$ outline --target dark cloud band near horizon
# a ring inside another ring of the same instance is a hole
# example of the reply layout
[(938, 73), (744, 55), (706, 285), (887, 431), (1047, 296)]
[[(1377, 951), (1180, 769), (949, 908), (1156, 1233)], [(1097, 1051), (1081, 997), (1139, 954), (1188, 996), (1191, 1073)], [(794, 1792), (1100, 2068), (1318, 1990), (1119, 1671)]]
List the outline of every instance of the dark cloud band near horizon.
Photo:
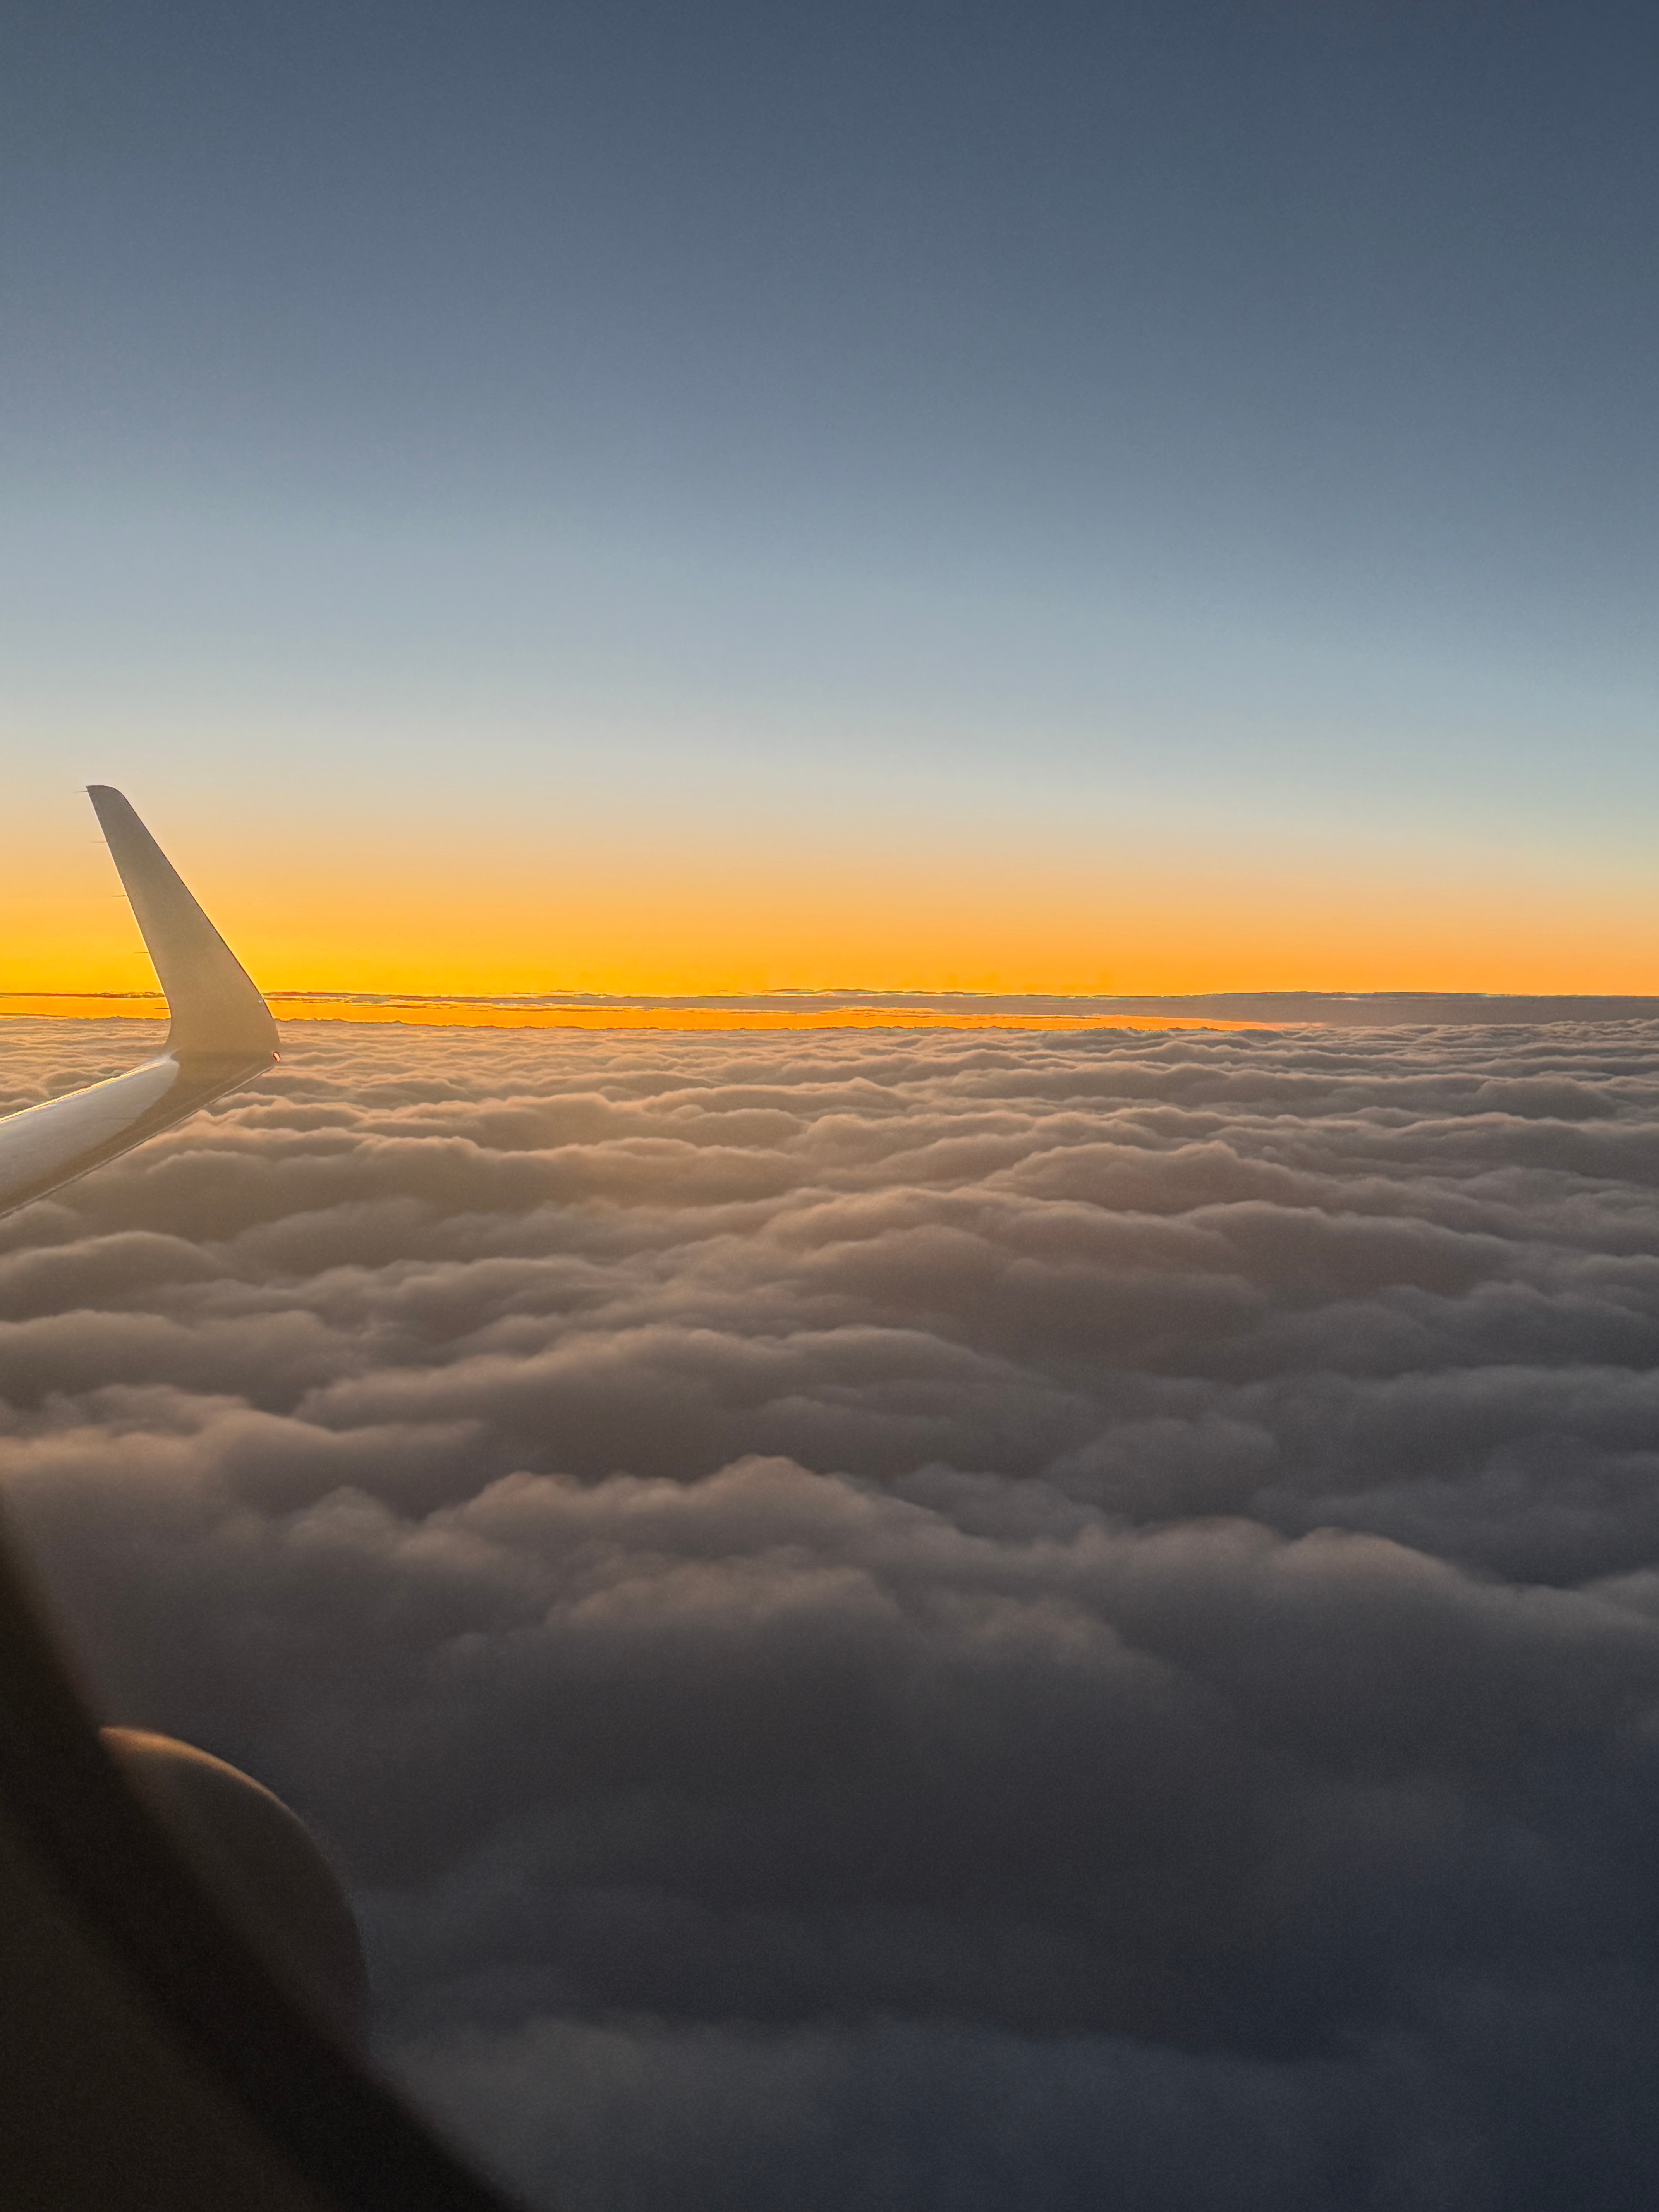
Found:
[[(1659, 2125), (1659, 1023), (1316, 1032), (964, 1037), (451, 1034), (297, 1024), (273, 1079), (0, 1228), (0, 1414), (6, 1494), (112, 1717), (185, 1735), (270, 1782), (329, 1839), (366, 1924), (385, 2059), (501, 2172), (571, 2208), (811, 2206), (1632, 2208), (1649, 2200)], [(15, 1105), (130, 1054), (132, 1024), (8, 1024), (1, 1079)]]

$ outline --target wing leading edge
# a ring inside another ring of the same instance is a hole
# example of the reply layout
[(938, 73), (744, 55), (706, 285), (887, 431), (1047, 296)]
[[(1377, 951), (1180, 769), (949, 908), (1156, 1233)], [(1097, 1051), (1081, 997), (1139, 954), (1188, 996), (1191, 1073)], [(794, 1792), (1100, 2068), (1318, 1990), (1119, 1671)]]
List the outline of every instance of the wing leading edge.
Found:
[(108, 787), (90, 787), (89, 795), (166, 997), (172, 1021), (162, 1052), (119, 1076), (0, 1119), (0, 1213), (38, 1198), (185, 1118), (211, 1099), (271, 1065), (278, 1056), (276, 1028), (260, 994), (122, 793)]

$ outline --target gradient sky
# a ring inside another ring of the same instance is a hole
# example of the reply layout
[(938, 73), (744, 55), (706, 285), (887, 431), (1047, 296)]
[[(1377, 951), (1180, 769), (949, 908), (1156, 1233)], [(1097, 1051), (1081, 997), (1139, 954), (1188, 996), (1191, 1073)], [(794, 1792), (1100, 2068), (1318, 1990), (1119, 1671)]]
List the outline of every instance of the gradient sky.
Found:
[(1626, 6), (545, 6), (13, 4), (0, 33), (6, 820), (0, 831), (0, 988), (131, 988), (148, 980), (78, 784), (125, 787), (268, 988), (741, 989), (790, 984), (1138, 990), (1270, 988), (1659, 990), (1659, 901), (1652, 883), (1658, 549), (1656, 17)]

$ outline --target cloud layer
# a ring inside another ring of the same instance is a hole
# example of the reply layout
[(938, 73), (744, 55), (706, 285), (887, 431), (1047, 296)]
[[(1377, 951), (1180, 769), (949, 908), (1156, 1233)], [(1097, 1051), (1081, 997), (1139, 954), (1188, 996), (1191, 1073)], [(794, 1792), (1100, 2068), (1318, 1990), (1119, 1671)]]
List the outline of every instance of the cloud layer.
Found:
[[(364, 1914), (387, 2059), (515, 2179), (574, 2208), (836, 2206), (1637, 2206), (1659, 2154), (1659, 1024), (1083, 1037), (560, 1036), (295, 1027), (272, 1080), (0, 1228), (0, 1378), (7, 1489), (112, 1717), (185, 1735), (270, 1781), (331, 1840)], [(11, 1024), (1, 1077), (19, 1104), (129, 1054), (133, 1027)]]

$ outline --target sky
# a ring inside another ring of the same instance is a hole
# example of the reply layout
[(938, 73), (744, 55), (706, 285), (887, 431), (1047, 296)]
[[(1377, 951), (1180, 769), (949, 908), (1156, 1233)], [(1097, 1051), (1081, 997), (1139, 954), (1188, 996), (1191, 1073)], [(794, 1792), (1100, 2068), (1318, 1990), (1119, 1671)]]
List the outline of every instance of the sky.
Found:
[[(293, 1024), (273, 1075), (0, 1226), (0, 1491), (107, 1720), (181, 1736), (276, 1788), (333, 1855), (366, 1935), (380, 2062), (529, 2206), (574, 2212), (1647, 2212), (1659, 2146), (1659, 1021), (1170, 1034), (654, 1036)], [(21, 1105), (135, 1056), (131, 1023), (9, 1022), (0, 1105)]]
[(1633, 5), (710, 6), (39, 4), (18, 0), (0, 29), (4, 823), (0, 830), (0, 990), (126, 989), (149, 979), (76, 790), (100, 780), (126, 790), (262, 982), (274, 989), (739, 991), (785, 988), (1659, 990), (1659, 927), (1650, 888), (1659, 458), (1652, 438), (1656, 25)]

